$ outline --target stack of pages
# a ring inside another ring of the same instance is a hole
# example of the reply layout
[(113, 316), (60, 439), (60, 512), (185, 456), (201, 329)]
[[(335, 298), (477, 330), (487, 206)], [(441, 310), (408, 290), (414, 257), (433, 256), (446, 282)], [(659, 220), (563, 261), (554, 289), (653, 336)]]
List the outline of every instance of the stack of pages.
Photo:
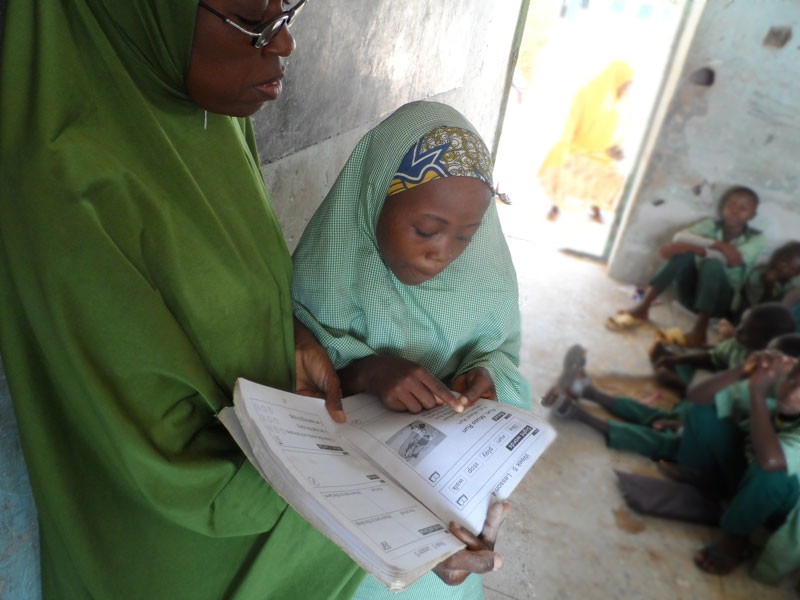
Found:
[(348, 423), (339, 425), (330, 419), (323, 400), (301, 396), (238, 379), (232, 408), (223, 409), (219, 416), (255, 467), (293, 508), (351, 556), (363, 568), (392, 590), (404, 589), (443, 560), (465, 547), (448, 529), (448, 522), (454, 521), (476, 534), (480, 533), (490, 503), (506, 499), (556, 436), (552, 427), (528, 412), (484, 399), (456, 414), (447, 404), (418, 414), (389, 412), (375, 396), (360, 394), (342, 400)]

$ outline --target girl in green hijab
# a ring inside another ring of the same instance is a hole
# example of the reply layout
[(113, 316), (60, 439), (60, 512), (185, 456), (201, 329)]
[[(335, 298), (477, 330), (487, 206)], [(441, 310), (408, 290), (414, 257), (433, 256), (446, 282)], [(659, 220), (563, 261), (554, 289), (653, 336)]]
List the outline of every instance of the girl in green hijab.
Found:
[[(372, 392), (392, 409), (417, 412), (447, 401), (457, 411), (482, 396), (526, 408), (530, 406), (530, 391), (519, 371), (520, 320), (516, 275), (494, 206), (490, 155), (471, 124), (454, 109), (439, 103), (417, 102), (403, 106), (362, 138), (332, 188), (306, 228), (293, 257), (294, 273), (292, 292), (295, 313), (326, 348), (341, 377), (343, 393)], [(397, 596), (369, 577), (358, 592), (357, 598), (482, 598), (482, 578), (474, 575), (457, 587), (448, 587), (431, 573)], [(331, 407), (334, 418), (345, 418), (335, 407)], [(447, 388), (457, 389), (461, 395), (454, 399)]]
[[(280, 1), (214, 0), (199, 7), (195, 1), (10, 0), (6, 7), (3, 51), (0, 73), (0, 344), (39, 517), (43, 596), (58, 599), (349, 598), (363, 576), (349, 558), (288, 507), (252, 467), (214, 416), (230, 399), (235, 378), (241, 376), (284, 389), (313, 389), (316, 382), (335, 381), (335, 373), (311, 335), (293, 321), (290, 300), (291, 261), (262, 180), (250, 121), (246, 117), (280, 93), (283, 59), (295, 48)], [(272, 33), (246, 34), (247, 27)]]

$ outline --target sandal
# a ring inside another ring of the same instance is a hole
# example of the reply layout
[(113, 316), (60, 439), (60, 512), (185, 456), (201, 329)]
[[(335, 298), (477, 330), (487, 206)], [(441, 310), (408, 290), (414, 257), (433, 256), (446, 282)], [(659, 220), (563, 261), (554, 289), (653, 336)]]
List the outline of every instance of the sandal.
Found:
[[(578, 344), (573, 344), (567, 351), (564, 356), (562, 363), (562, 372), (557, 381), (556, 386), (560, 391), (569, 393), (575, 396), (580, 396), (586, 386), (590, 383), (588, 379), (585, 375), (584, 368), (586, 364), (586, 349)], [(579, 378), (582, 373), (584, 374), (584, 378)]]
[(557, 417), (566, 419), (572, 417), (577, 410), (577, 402), (571, 398), (567, 394), (559, 393), (556, 389), (551, 389), (546, 396), (542, 398), (541, 402), (543, 406), (549, 406), (551, 410)]
[(661, 329), (656, 329), (656, 341), (665, 344), (679, 346), (686, 346), (686, 338), (684, 333), (679, 327), (671, 327), (673, 328)]
[(606, 328), (614, 332), (630, 331), (648, 323), (648, 320), (635, 317), (629, 313), (625, 312), (621, 312), (606, 319), (605, 324)]
[(722, 548), (722, 542), (719, 540), (702, 548), (694, 554), (694, 564), (701, 570), (707, 573), (715, 575), (726, 575), (730, 573), (734, 570), (751, 556), (751, 548), (745, 541), (742, 548), (734, 552)]

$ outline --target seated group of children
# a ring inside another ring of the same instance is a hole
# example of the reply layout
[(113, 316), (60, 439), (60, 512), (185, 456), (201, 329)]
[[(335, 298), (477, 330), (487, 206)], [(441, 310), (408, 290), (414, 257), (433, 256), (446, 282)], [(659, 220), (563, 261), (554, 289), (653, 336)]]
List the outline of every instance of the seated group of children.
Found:
[[(678, 301), (697, 314), (693, 327), (682, 336), (682, 349), (658, 342), (649, 351), (658, 383), (677, 392), (681, 400), (667, 411), (630, 398), (613, 396), (598, 388), (586, 373), (586, 350), (577, 344), (566, 351), (561, 376), (541, 401), (558, 416), (580, 421), (603, 435), (609, 448), (635, 452), (658, 461), (659, 470), (670, 478), (710, 490), (726, 504), (719, 523), (723, 536), (695, 553), (694, 564), (705, 571), (723, 576), (750, 557), (752, 534), (763, 527), (773, 531), (753, 567), (752, 576), (773, 584), (800, 566), (800, 329), (800, 242), (789, 242), (779, 247), (764, 265), (755, 265), (764, 244), (763, 234), (749, 226), (758, 206), (758, 197), (750, 188), (734, 187), (721, 198), (718, 220), (707, 219), (679, 234), (659, 251), (665, 262), (652, 279), (639, 304), (608, 319), (606, 326), (617, 332), (646, 323), (652, 302), (673, 283)], [(706, 331), (713, 317), (729, 319), (720, 329), (724, 339), (708, 348)], [(583, 399), (599, 405), (616, 418), (602, 419), (581, 405)]]

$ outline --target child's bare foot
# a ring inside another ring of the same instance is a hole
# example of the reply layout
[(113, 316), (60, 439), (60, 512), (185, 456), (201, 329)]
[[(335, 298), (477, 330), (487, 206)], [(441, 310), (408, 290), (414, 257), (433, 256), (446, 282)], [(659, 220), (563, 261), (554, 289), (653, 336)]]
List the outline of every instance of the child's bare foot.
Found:
[(707, 573), (718, 575), (726, 575), (732, 572), (750, 556), (750, 548), (746, 538), (725, 533), (721, 538), (695, 552), (694, 561), (697, 567)]

